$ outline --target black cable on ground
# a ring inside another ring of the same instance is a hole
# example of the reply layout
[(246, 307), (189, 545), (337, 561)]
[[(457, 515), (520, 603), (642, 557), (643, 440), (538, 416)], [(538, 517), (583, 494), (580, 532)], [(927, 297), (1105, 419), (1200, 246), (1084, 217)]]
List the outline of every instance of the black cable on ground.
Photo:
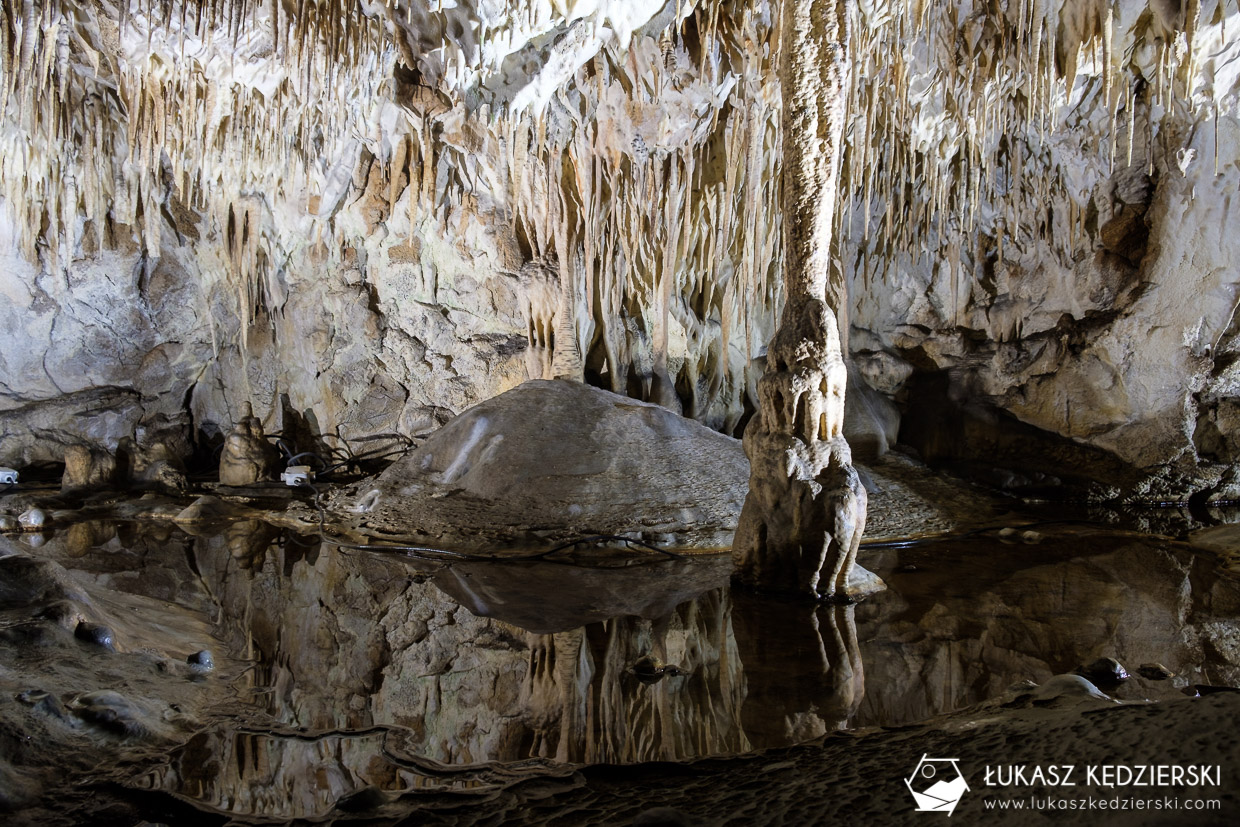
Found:
[(408, 452), (408, 448), (385, 454), (359, 454), (352, 456), (345, 460), (326, 467), (320, 474), (321, 477), (332, 473), (338, 469), (351, 465), (356, 465), (362, 462), (379, 461), (391, 457), (398, 457), (403, 455)]
[(670, 550), (636, 539), (619, 535), (590, 535), (560, 545), (544, 553), (548, 555), (584, 544), (596, 542), (622, 542), (631, 547), (641, 548), (674, 558), (684, 558), (693, 556)]
[(401, 442), (408, 446), (414, 445), (414, 439), (406, 435), (392, 432), (376, 434), (361, 437), (355, 437), (351, 439), (346, 438), (335, 435), (329, 435), (341, 440), (347, 444), (351, 442), (366, 442), (375, 441), (383, 439), (389, 439)]
[(264, 435), (268, 439), (273, 440), (280, 449), (286, 458), (293, 456), (294, 452), (291, 446), (283, 439), (282, 435), (278, 433)]
[[(328, 462), (318, 454), (310, 451), (308, 451), (289, 456), (285, 464), (290, 467), (295, 465), (298, 460), (304, 458), (312, 458), (318, 461), (321, 465), (322, 470), (330, 467)], [(322, 473), (326, 473), (325, 469)]]

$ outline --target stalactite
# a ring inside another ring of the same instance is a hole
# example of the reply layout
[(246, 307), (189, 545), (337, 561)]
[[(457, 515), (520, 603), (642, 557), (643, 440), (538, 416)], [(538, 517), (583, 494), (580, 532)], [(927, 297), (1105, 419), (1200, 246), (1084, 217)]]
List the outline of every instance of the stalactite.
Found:
[[(780, 102), (770, 71), (780, 46), (758, 5), (734, 14), (720, 4), (698, 4), (688, 14), (699, 35), (692, 59), (679, 28), (636, 36), (626, 52), (606, 45), (546, 107), (466, 121), (472, 144), (458, 147), (433, 99), (499, 71), (446, 33), (433, 56), (445, 72), (405, 109), (392, 134), (362, 136), (364, 149), (388, 163), (387, 216), (406, 198), (409, 244), (430, 226), (467, 226), (480, 182), (466, 159), (473, 152), (503, 159), (495, 199), (536, 257), (546, 257), (577, 281), (576, 336), (585, 346), (600, 343), (613, 387), (640, 361), (648, 373), (655, 327), (671, 328), (678, 343), (707, 323), (723, 338), (722, 357), (706, 356), (697, 344), (658, 344), (668, 371), (705, 384), (736, 378), (736, 408), (781, 303), (778, 170)], [(374, 98), (392, 98), (393, 69), (403, 53), (388, 32), (407, 32), (416, 18), (412, 3), (124, 0), (117, 5), (125, 54), (110, 51), (88, 20), (90, 4), (19, 0), (0, 10), (0, 119), (15, 137), (5, 139), (1, 192), (21, 219), (20, 244), (36, 260), (40, 248), (73, 250), (73, 234), (88, 224), (101, 245), (107, 223), (158, 256), (164, 203), (172, 192), (209, 225), (226, 226), (229, 208), (247, 193), (262, 193), (274, 203), (316, 190), (326, 198), (324, 162), (345, 155), (351, 131), (375, 121)], [(1122, 4), (1083, 2), (1079, 26), (1044, 0), (1000, 4), (971, 0), (943, 4), (893, 0), (853, 8), (851, 103), (836, 230), (836, 258), (862, 282), (882, 282), (894, 269), (946, 260), (952, 249), (965, 249), (965, 261), (947, 268), (965, 305), (952, 311), (966, 317), (979, 233), (996, 239), (1005, 261), (1015, 262), (1044, 236), (1065, 258), (1087, 243), (1082, 216), (1048, 215), (1042, 204), (1064, 188), (1047, 136), (1096, 101), (1105, 102), (1110, 151), (1076, 200), (1086, 204), (1111, 171), (1126, 122), (1125, 163), (1164, 164), (1165, 121), (1189, 111), (1220, 115), (1198, 73), (1227, 14), (1206, 21), (1198, 2), (1188, 7), (1182, 44), (1146, 42), (1158, 66), (1144, 66)], [(618, 138), (598, 113), (625, 110), (674, 112), (666, 125)], [(239, 67), (269, 46), (285, 79), (276, 90), (261, 90)], [(313, 230), (329, 250), (349, 246), (332, 214), (348, 193), (317, 212)], [(511, 27), (545, 25), (554, 8), (525, 4), (508, 12)], [(673, 121), (691, 123), (691, 136), (660, 146)], [(1058, 56), (1081, 55), (1075, 91)], [(688, 88), (720, 91), (673, 110)], [(227, 276), (256, 282), (266, 277), (246, 264)], [(453, 9), (427, 4), (428, 20), (443, 22)], [(255, 248), (268, 274), (281, 252)], [(513, 37), (493, 23), (470, 38)], [(1146, 107), (1144, 157), (1138, 134), (1137, 106)], [(648, 312), (666, 292), (666, 323)], [(161, 164), (166, 154), (175, 184), (165, 186)], [(236, 56), (236, 72), (221, 67), (220, 56)], [(281, 243), (258, 233), (256, 245)], [(671, 157), (666, 178), (655, 169)]]
[(1128, 122), (1127, 126), (1128, 136), (1128, 140), (1126, 158), (1126, 167), (1132, 167), (1133, 151), (1133, 147), (1135, 140), (1136, 131), (1135, 114), (1136, 109), (1135, 104), (1135, 92), (1132, 84), (1130, 83), (1127, 90), (1127, 104)]

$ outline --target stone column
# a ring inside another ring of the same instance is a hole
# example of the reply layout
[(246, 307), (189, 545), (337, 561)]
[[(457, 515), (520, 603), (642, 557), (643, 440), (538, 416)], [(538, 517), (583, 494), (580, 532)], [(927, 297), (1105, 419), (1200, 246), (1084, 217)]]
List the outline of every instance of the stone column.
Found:
[(867, 495), (852, 464), (850, 448), (842, 435), (846, 373), (835, 314), (828, 301), (841, 305), (845, 297), (841, 277), (831, 275), (832, 226), (850, 66), (847, 59), (849, 31), (848, 0), (788, 0), (783, 4), (781, 58), (783, 155), (782, 196), (786, 302), (778, 330), (768, 348), (766, 371), (758, 383), (759, 409), (746, 428), (743, 443), (751, 464), (750, 487), (733, 543), (734, 579), (753, 587), (836, 599), (854, 596), (877, 585), (872, 574), (864, 586), (853, 577), (854, 560), (865, 526)]

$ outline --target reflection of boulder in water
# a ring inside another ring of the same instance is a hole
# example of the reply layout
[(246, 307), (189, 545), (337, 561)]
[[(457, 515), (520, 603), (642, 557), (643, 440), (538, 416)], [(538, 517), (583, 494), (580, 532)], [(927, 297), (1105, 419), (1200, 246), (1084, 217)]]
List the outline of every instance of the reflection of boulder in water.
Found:
[[(408, 560), (369, 554), (327, 554), (291, 568), (278, 554), (256, 555), (253, 569), (228, 553), (226, 538), (201, 537), (194, 558), (220, 600), (222, 632), (238, 646), (253, 647), (256, 698), (276, 720), (314, 732), (382, 726), (401, 730), (402, 751), (451, 764), (543, 758), (580, 763), (673, 760), (748, 751), (757, 741), (789, 743), (764, 732), (783, 729), (788, 704), (772, 708), (779, 720), (758, 724), (764, 733), (756, 738), (748, 731), (764, 710), (745, 698), (779, 694), (746, 679), (732, 625), (733, 599), (725, 587), (731, 565), (725, 555), (596, 570), (547, 563), (457, 564), (424, 582), (410, 581)], [(310, 770), (315, 746), (299, 739), (266, 739), (269, 760)], [(836, 703), (826, 696), (834, 691), (820, 658), (798, 697), (818, 716)], [(644, 682), (633, 668), (644, 659), (676, 668), (656, 682)], [(222, 786), (249, 784), (246, 768), (222, 760)], [(772, 666), (768, 678), (785, 685), (788, 673)], [(802, 632), (783, 627), (772, 634), (798, 637)]]
[[(372, 705), (376, 719), (397, 724), (412, 733), (405, 749), (450, 764), (547, 758), (572, 763), (629, 763), (646, 760), (682, 760), (703, 755), (745, 751), (750, 747), (738, 719), (744, 691), (730, 620), (730, 600), (725, 589), (715, 589), (654, 619), (626, 615), (546, 635), (522, 631), (500, 621), (475, 616), (450, 601), (429, 585), (411, 589), (394, 602), (385, 621), (392, 653)], [(645, 683), (633, 667), (645, 658), (677, 667), (678, 674)]]
[(493, 563), (463, 563), (446, 568), (432, 578), (435, 585), (477, 616), (493, 618), (536, 634), (552, 634), (626, 615), (652, 619), (667, 617), (679, 605), (728, 581), (732, 563), (727, 555), (623, 566), (588, 567), (542, 562), (501, 564)]
[(367, 523), (405, 532), (415, 529), (429, 535), (452, 536), (466, 544), (480, 530), (491, 540), (517, 540), (636, 532), (659, 541), (699, 547), (723, 547), (729, 545), (747, 489), (748, 465), (739, 441), (659, 407), (572, 381), (532, 381), (473, 407), (434, 433), (424, 444), (383, 472), (351, 507), (366, 512)]

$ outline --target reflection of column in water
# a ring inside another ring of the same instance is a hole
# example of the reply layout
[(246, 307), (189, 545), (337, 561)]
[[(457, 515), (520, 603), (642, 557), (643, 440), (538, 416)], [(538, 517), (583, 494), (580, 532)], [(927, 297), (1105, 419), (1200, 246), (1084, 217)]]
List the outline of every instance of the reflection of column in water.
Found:
[[(529, 743), (529, 754), (568, 762), (623, 763), (658, 760), (681, 760), (706, 755), (742, 752), (748, 748), (738, 723), (742, 684), (729, 620), (730, 602), (724, 590), (716, 590), (679, 606), (667, 617), (655, 620), (626, 616), (551, 635), (528, 635), (528, 665), (514, 726), (523, 722), (531, 731), (513, 744)], [(684, 672), (651, 682), (642, 682), (631, 669), (641, 658), (652, 658)], [(524, 755), (504, 755), (510, 760)]]
[(79, 558), (85, 555), (91, 550), (109, 541), (116, 533), (114, 524), (106, 521), (85, 521), (70, 524), (65, 532), (64, 548), (68, 557)]
[(736, 592), (734, 599), (733, 621), (747, 692), (741, 716), (744, 730), (754, 748), (767, 748), (810, 739), (843, 727), (855, 713), (864, 695), (864, 674), (856, 633), (853, 606), (822, 605)]

